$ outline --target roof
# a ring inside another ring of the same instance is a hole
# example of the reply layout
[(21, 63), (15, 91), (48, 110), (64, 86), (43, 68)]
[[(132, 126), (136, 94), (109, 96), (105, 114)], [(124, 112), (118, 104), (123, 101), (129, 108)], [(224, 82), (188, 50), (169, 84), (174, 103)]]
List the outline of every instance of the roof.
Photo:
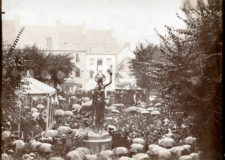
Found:
[(130, 70), (129, 67), (129, 62), (133, 59), (129, 57), (127, 57), (123, 59), (117, 66), (117, 70), (120, 71), (129, 71)]
[(31, 77), (26, 77), (28, 78), (23, 79), (23, 82), (27, 81), (29, 82), (25, 82), (27, 83), (22, 86), (25, 87), (26, 91), (25, 89), (24, 94), (33, 94), (38, 95), (47, 94), (51, 95), (55, 93), (56, 93), (56, 89), (55, 89), (48, 85), (35, 79)]

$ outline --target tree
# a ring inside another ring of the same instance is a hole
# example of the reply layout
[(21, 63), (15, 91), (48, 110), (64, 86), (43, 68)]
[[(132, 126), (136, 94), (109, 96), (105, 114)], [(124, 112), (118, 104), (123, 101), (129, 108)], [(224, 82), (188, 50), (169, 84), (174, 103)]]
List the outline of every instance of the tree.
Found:
[(1, 97), (2, 111), (3, 118), (2, 119), (2, 125), (5, 127), (9, 125), (12, 126), (17, 124), (19, 117), (19, 111), (18, 106), (19, 108), (17, 101), (19, 100), (17, 95), (15, 92), (16, 90), (21, 89), (21, 81), (24, 71), (25, 62), (23, 58), (15, 54), (15, 49), (20, 37), (20, 36), (23, 32), (24, 28), (22, 28), (18, 34), (13, 44), (11, 45), (4, 43), (2, 45), (2, 93)]
[(55, 55), (51, 52), (47, 53), (43, 50), (40, 50), (35, 46), (28, 47), (30, 46), (26, 47), (22, 50), (17, 53), (21, 55), (22, 55), (25, 60), (29, 62), (29, 66), (27, 66), (27, 69), (31, 71), (31, 74), (33, 74), (33, 77), (41, 81), (48, 83), (53, 83), (54, 87), (55, 88), (56, 88), (58, 84), (62, 84), (64, 82), (65, 78), (67, 78), (75, 68), (75, 64), (73, 62), (73, 57), (69, 54), (59, 54)]
[(155, 81), (153, 79), (157, 78), (156, 77), (149, 75), (148, 68), (146, 65), (148, 63), (152, 60), (154, 54), (157, 54), (158, 50), (159, 51), (158, 47), (152, 44), (148, 44), (148, 46), (144, 48), (142, 43), (140, 46), (137, 46), (135, 52), (134, 50), (135, 58), (136, 59), (132, 59), (131, 62), (131, 69), (136, 77), (137, 77), (137, 85), (141, 87), (142, 88), (146, 89), (146, 100), (148, 104), (149, 102), (149, 95), (150, 89), (153, 89), (155, 85)]
[(155, 77), (153, 80), (160, 85), (158, 86), (159, 95), (165, 100), (167, 105), (172, 109), (180, 109), (185, 111), (186, 116), (190, 114), (194, 117), (193, 122), (193, 135), (199, 139), (199, 147), (204, 153), (203, 159), (207, 158), (216, 159), (221, 159), (222, 152), (221, 145), (221, 128), (222, 92), (222, 80), (221, 82), (222, 74), (222, 9), (220, 0), (215, 1), (209, 0), (206, 6), (202, 1), (198, 1), (197, 8), (182, 8), (185, 15), (184, 19), (178, 16), (186, 25), (186, 29), (176, 29), (172, 27), (166, 26), (168, 33), (167, 35), (162, 35), (158, 33), (162, 43), (160, 48), (163, 58), (157, 61), (153, 61), (141, 62), (142, 68), (138, 69), (150, 78)]

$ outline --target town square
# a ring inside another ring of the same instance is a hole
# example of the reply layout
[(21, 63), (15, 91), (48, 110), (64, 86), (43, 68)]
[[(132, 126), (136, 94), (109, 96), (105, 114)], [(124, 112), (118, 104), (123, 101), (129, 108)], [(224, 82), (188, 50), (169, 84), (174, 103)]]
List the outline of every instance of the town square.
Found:
[(1, 127), (2, 132), (1, 155), (1, 160), (219, 160), (223, 158), (222, 143), (222, 0), (77, 0), (3, 0), (1, 13), (2, 19), (2, 54)]

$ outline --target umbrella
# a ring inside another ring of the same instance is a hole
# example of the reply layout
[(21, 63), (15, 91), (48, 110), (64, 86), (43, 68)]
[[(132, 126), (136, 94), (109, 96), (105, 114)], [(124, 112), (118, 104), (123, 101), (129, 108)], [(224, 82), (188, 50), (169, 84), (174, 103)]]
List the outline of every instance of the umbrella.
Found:
[(131, 158), (126, 156), (122, 156), (122, 158), (121, 156), (119, 160), (134, 160)]
[(175, 143), (174, 139), (167, 137), (165, 137), (159, 140), (159, 145), (160, 145), (164, 147), (172, 147)]
[(132, 156), (133, 159), (136, 160), (150, 160), (150, 156), (149, 158), (148, 154), (144, 153), (139, 153), (137, 154)]
[(150, 112), (146, 110), (141, 110), (141, 114), (150, 114)]
[(183, 151), (184, 153), (184, 149), (185, 150), (183, 146), (178, 146), (174, 147), (168, 150), (175, 155), (176, 155), (176, 158), (180, 157), (182, 154)]
[(120, 111), (115, 109), (111, 111), (114, 113), (120, 113)]
[(59, 134), (57, 130), (46, 130), (45, 135), (45, 137), (55, 137), (59, 135), (57, 134)]
[(110, 106), (105, 108), (108, 110), (114, 110), (118, 109), (114, 106)]
[(154, 107), (150, 107), (146, 109), (149, 111), (153, 111), (157, 109)]
[(1, 159), (4, 160), (10, 160), (11, 159), (9, 155), (5, 153), (4, 152), (1, 156)]
[(39, 104), (38, 103), (37, 108), (42, 109), (46, 108), (45, 107), (43, 104)]
[(136, 138), (134, 139), (133, 140), (133, 144), (140, 144), (145, 145), (145, 140), (142, 138)]
[(69, 116), (73, 116), (73, 112), (71, 111), (65, 111), (65, 113), (64, 114)]
[(41, 143), (41, 142), (35, 140), (31, 140), (33, 141), (30, 141), (30, 146), (31, 144), (32, 149), (36, 149)]
[(72, 96), (69, 98), (73, 99), (77, 99), (77, 97), (76, 96)]
[(73, 151), (68, 152), (66, 155), (67, 158), (77, 160), (83, 160), (85, 156), (85, 154), (83, 152), (75, 150), (71, 150)]
[(111, 130), (115, 130), (113, 131), (117, 130), (116, 126), (112, 125), (108, 125), (107, 128)]
[(138, 107), (132, 106), (131, 107), (127, 107), (129, 108), (122, 110), (125, 112), (140, 112), (140, 109)]
[(61, 109), (57, 109), (59, 110), (55, 110), (54, 114), (57, 116), (61, 116), (65, 114), (65, 111)]
[(125, 155), (129, 153), (128, 149), (124, 147), (117, 147), (113, 149), (114, 154), (119, 155)]
[(40, 151), (43, 152), (47, 153), (52, 152), (52, 151), (51, 147), (52, 149), (52, 144), (48, 143), (41, 143), (39, 147)]
[(196, 138), (194, 137), (189, 136), (189, 137), (186, 138), (185, 141), (186, 144), (194, 144), (196, 142)]
[(12, 141), (14, 142), (11, 144), (16, 145), (16, 149), (23, 149), (25, 146), (25, 142), (22, 140), (14, 140), (16, 141)]
[(82, 102), (82, 106), (89, 107), (92, 105), (92, 101), (90, 100), (91, 101), (87, 101), (83, 103)]
[(102, 158), (108, 159), (115, 153), (113, 151), (109, 150), (106, 150), (102, 151), (98, 154), (102, 156)]
[(32, 116), (36, 119), (38, 116), (39, 118), (40, 113), (38, 112), (34, 112), (33, 114), (32, 112)]
[(151, 115), (159, 115), (161, 113), (158, 111), (153, 111), (152, 110)]
[(72, 130), (70, 127), (66, 126), (60, 126), (57, 130), (59, 134), (63, 134), (67, 133), (67, 132)]
[(97, 155), (90, 154), (86, 154), (85, 156), (85, 160), (96, 160), (97, 159)]
[(73, 104), (72, 108), (73, 108), (75, 112), (80, 112), (80, 111), (82, 107), (81, 105), (77, 104)]
[(31, 108), (31, 112), (38, 112), (38, 109), (36, 108)]
[(144, 152), (144, 146), (141, 144), (132, 144), (131, 147), (130, 152), (137, 153)]
[(3, 131), (2, 134), (2, 139), (6, 139), (6, 138), (10, 137), (11, 133), (10, 131)]
[(160, 103), (156, 103), (154, 106), (155, 107), (163, 105)]

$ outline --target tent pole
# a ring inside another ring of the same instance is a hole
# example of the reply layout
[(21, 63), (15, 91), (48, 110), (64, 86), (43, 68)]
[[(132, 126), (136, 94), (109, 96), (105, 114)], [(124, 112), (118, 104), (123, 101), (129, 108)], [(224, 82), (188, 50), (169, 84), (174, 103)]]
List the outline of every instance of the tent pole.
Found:
[(46, 130), (47, 130), (49, 126), (48, 127), (49, 123), (49, 96), (46, 97), (48, 97), (47, 100), (48, 98), (47, 103), (47, 117), (46, 126)]

